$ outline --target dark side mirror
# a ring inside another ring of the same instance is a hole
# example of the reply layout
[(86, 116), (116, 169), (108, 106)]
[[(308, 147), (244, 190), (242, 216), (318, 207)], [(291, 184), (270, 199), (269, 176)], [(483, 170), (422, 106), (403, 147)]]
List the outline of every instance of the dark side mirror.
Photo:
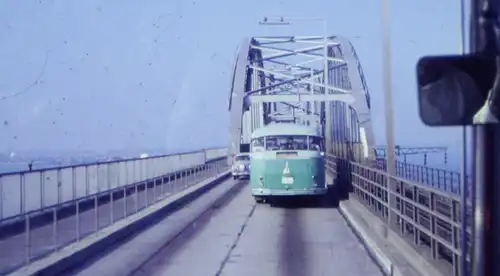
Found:
[(430, 126), (462, 126), (476, 124), (484, 124), (495, 123), (499, 117), (496, 113), (496, 107), (488, 103), (493, 102), (489, 99), (500, 98), (500, 90), (497, 97), (493, 86), (496, 74), (496, 64), (495, 57), (471, 55), (457, 55), (455, 56), (429, 56), (421, 58), (417, 64), (418, 99), (419, 105), (419, 115), (423, 123)]

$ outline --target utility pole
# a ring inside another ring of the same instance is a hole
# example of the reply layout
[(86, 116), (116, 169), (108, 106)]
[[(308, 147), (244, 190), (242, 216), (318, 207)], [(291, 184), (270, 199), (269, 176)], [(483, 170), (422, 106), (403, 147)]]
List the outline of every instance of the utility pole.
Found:
[(391, 218), (392, 198), (391, 194), (392, 184), (392, 177), (396, 175), (396, 165), (394, 149), (395, 148), (394, 137), (394, 124), (392, 92), (392, 80), (391, 47), (390, 35), (389, 8), (389, 0), (382, 0), (381, 3), (382, 27), (382, 38), (383, 46), (382, 44), (383, 54), (383, 83), (385, 107), (385, 124), (386, 136), (388, 152), (387, 153), (387, 171), (389, 178), (387, 182), (388, 196), (388, 223), (391, 224)]

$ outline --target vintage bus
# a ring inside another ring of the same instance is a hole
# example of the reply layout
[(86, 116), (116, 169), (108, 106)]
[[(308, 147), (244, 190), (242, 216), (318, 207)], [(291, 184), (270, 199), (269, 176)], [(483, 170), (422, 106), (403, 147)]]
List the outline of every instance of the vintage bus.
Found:
[(250, 180), (252, 193), (258, 204), (271, 197), (281, 196), (323, 195), (327, 193), (327, 186), (325, 182), (324, 141), (317, 128), (290, 123), (271, 124), (255, 130), (252, 134), (251, 141), (251, 157)]

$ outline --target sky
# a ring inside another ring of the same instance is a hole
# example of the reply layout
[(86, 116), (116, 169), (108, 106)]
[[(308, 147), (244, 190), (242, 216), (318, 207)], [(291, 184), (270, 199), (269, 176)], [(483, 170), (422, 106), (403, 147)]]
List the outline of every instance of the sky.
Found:
[[(0, 151), (56, 151), (79, 150), (102, 152), (110, 150), (163, 148), (174, 151), (226, 145), (229, 119), (227, 101), (235, 52), (242, 38), (263, 35), (322, 35), (321, 23), (310, 22), (278, 27), (262, 26), (257, 23), (265, 16), (292, 16), (326, 18), (329, 34), (344, 36), (351, 40), (360, 58), (371, 94), (373, 119), (377, 144), (385, 144), (384, 103), (382, 81), (381, 15), (379, 1), (359, 0), (256, 0), (252, 1), (198, 0), (84, 0), (1, 0), (0, 6)], [(425, 55), (460, 53), (460, 23), (459, 2), (450, 0), (392, 0), (390, 8), (392, 51), (392, 71), (396, 142), (403, 146), (449, 146), (451, 154), (458, 158), (461, 141), (460, 130), (456, 128), (430, 128), (422, 124), (417, 114), (415, 67), (418, 58)]]

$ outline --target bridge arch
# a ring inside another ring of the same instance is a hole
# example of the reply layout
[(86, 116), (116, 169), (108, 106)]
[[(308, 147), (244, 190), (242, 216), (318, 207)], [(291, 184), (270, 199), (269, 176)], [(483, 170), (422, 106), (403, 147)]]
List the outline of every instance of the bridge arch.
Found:
[[(345, 151), (346, 143), (357, 143), (362, 150), (361, 158), (375, 159), (375, 142), (371, 117), (371, 108), (370, 95), (361, 64), (353, 45), (343, 36), (330, 36), (327, 40), (326, 59), (325, 55), (325, 42), (323, 37), (276, 36), (274, 37), (256, 37), (246, 38), (241, 42), (236, 55), (228, 101), (228, 109), (230, 113), (228, 156), (229, 163), (233, 155), (248, 148), (251, 133), (254, 129), (276, 120), (301, 116), (300, 122), (310, 124), (318, 123), (323, 130), (327, 143), (327, 150), (339, 154)], [(255, 103), (249, 101), (250, 96), (281, 95), (298, 95), (302, 94), (334, 94), (340, 96), (348, 96), (355, 99), (347, 103), (339, 99), (328, 103), (288, 101), (259, 102)], [(324, 68), (328, 68), (326, 75)]]

